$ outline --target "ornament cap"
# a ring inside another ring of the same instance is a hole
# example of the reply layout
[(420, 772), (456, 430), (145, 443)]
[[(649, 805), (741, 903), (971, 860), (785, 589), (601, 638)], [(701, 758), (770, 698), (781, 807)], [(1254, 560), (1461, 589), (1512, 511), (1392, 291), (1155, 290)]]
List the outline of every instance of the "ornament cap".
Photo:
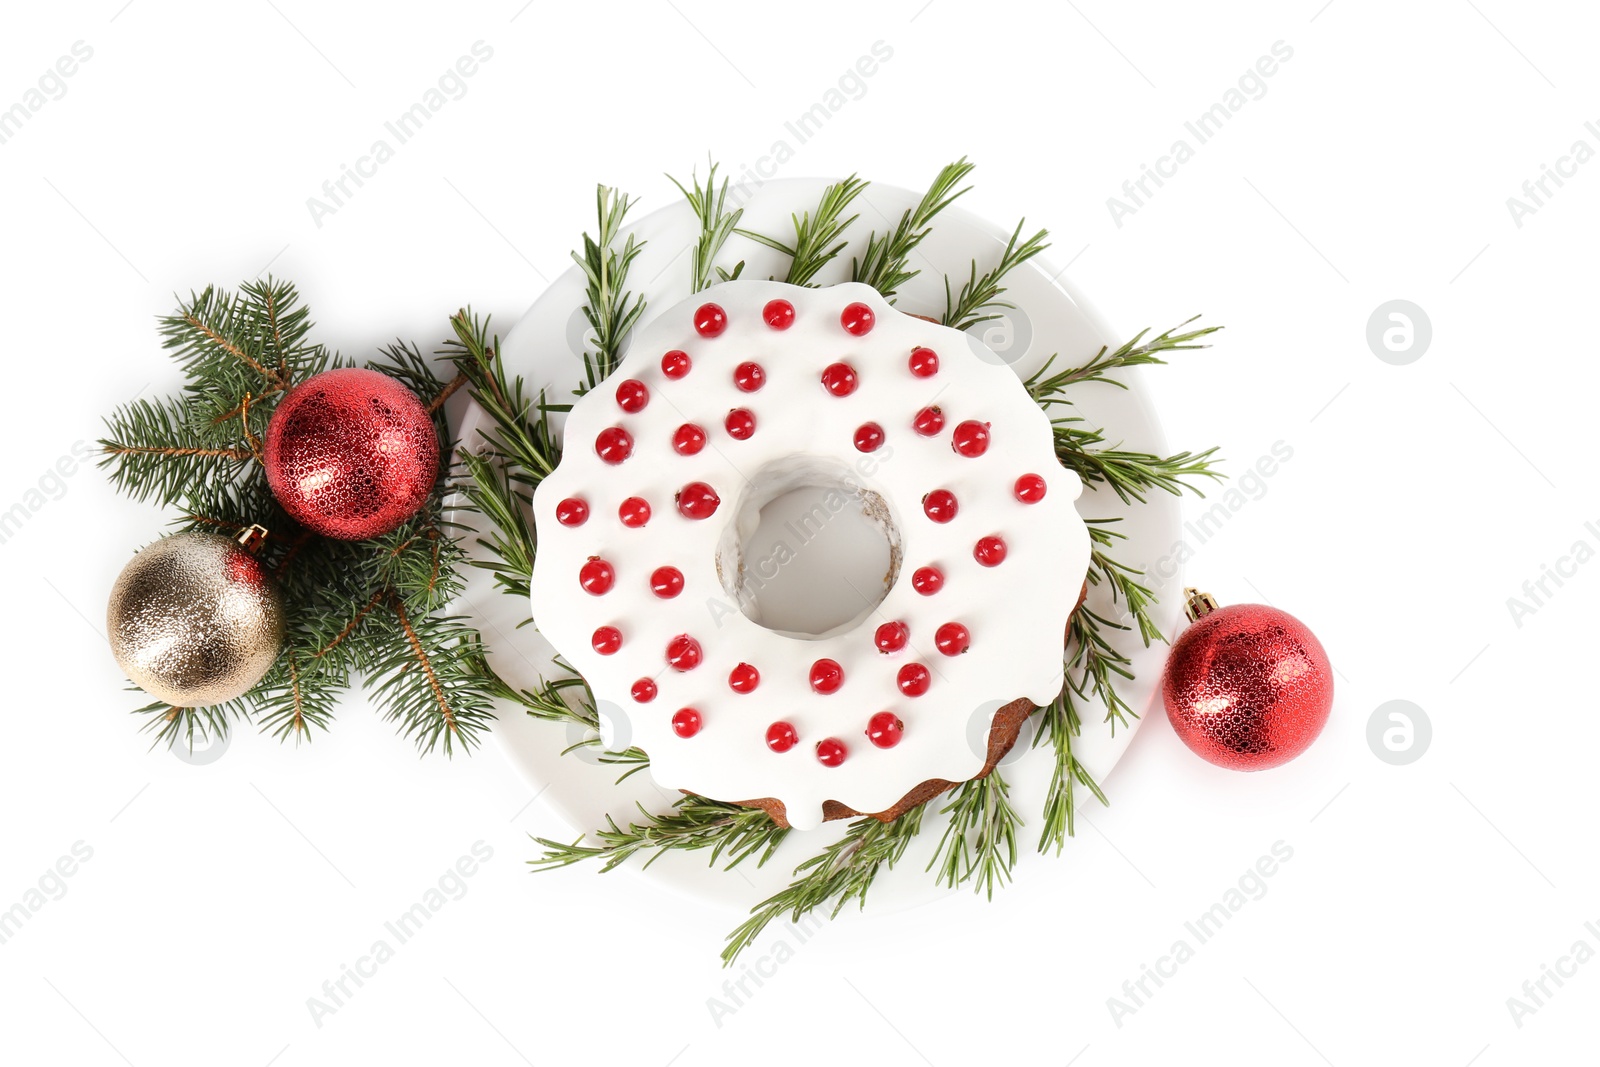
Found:
[(1194, 587), (1186, 587), (1184, 591), (1185, 605), (1185, 614), (1191, 623), (1219, 608), (1219, 604), (1210, 593), (1200, 591)]
[(253, 524), (239, 531), (235, 538), (238, 544), (249, 554), (256, 555), (264, 545), (269, 533), (266, 528), (258, 524)]

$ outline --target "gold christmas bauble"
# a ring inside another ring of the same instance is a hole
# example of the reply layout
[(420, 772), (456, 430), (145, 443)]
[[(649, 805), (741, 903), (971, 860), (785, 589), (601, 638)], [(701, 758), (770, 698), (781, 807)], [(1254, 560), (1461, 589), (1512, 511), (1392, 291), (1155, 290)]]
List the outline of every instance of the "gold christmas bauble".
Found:
[[(113, 655), (131, 680), (154, 697), (180, 707), (208, 706), (238, 698), (256, 684), (276, 659), (284, 638), (284, 612), (278, 585), (256, 557), (239, 542), (213, 533), (189, 532), (167, 536), (140, 551), (123, 570), (112, 591), (107, 611), (107, 628)], [(254, 526), (242, 536), (254, 545), (265, 532)]]

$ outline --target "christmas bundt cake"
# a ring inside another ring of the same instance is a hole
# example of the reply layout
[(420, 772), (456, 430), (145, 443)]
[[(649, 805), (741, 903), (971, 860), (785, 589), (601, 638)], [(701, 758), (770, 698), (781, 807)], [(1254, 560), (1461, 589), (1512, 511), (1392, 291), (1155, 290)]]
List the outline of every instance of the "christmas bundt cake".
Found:
[[(780, 823), (802, 829), (863, 813), (887, 819), (959, 782), (987, 774), (1011, 746), (1033, 706), (1054, 700), (1063, 683), (1063, 634), (1087, 571), (1091, 541), (1074, 505), (1082, 483), (1056, 460), (1051, 424), (1010, 368), (964, 333), (897, 311), (868, 285), (803, 288), (764, 280), (719, 284), (660, 314), (638, 332), (614, 374), (575, 402), (565, 425), (563, 458), (532, 500), (538, 547), (531, 587), (534, 622), (612, 717), (611, 734), (645, 750), (659, 785), (764, 808)], [(888, 568), (855, 617), (820, 634), (772, 629), (750, 608), (753, 574), (743, 554), (767, 504), (806, 487), (836, 492), (879, 527), (888, 546)]]

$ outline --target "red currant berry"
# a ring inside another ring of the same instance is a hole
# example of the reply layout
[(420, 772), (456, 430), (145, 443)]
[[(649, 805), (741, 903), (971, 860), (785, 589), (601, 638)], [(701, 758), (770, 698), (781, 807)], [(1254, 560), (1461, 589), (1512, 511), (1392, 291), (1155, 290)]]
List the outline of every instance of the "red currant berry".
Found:
[(731, 410), (725, 420), (725, 427), (728, 434), (736, 440), (747, 440), (754, 434), (756, 427), (755, 415), (748, 409), (739, 408)]
[(667, 378), (675, 380), (681, 379), (688, 374), (693, 363), (687, 353), (680, 350), (671, 350), (664, 354), (661, 361), (662, 372)]
[(852, 302), (845, 307), (840, 318), (841, 324), (846, 331), (854, 336), (860, 337), (865, 335), (871, 331), (875, 323), (875, 314), (870, 306), (861, 302)]
[(881, 624), (876, 630), (874, 640), (879, 651), (886, 654), (897, 652), (901, 650), (906, 646), (909, 636), (908, 626), (901, 622), (893, 621)]
[(684, 578), (681, 572), (677, 568), (669, 566), (656, 567), (650, 578), (652, 591), (657, 598), (670, 599), (679, 595), (684, 587)]
[(579, 579), (581, 588), (592, 595), (602, 595), (610, 591), (615, 581), (615, 569), (610, 563), (598, 557), (592, 557), (580, 567)]
[(913, 589), (918, 593), (925, 596), (930, 596), (940, 591), (944, 583), (944, 574), (937, 568), (928, 566), (917, 569), (913, 574), (912, 579)]
[(936, 352), (929, 348), (919, 346), (913, 349), (909, 358), (909, 369), (914, 376), (920, 378), (927, 378), (936, 374), (939, 368), (939, 358)]
[(1047, 488), (1045, 480), (1039, 475), (1030, 473), (1019, 476), (1014, 485), (1014, 495), (1017, 500), (1026, 504), (1036, 503), (1044, 498)]
[(903, 695), (910, 697), (917, 697), (927, 693), (931, 684), (931, 673), (927, 667), (919, 663), (911, 663), (901, 667), (897, 674), (897, 685)]
[(904, 723), (891, 712), (885, 711), (874, 714), (868, 721), (866, 735), (874, 746), (881, 748), (892, 748), (901, 740), (904, 730)]
[(744, 392), (751, 393), (760, 390), (765, 383), (766, 377), (765, 372), (761, 365), (753, 361), (746, 361), (738, 365), (734, 371), (734, 381), (738, 389)]
[(771, 724), (766, 731), (766, 743), (771, 750), (778, 753), (786, 752), (796, 745), (799, 739), (797, 731), (793, 725), (785, 721), (778, 721)]
[(1004, 561), (1007, 555), (1007, 546), (1004, 540), (998, 536), (991, 535), (979, 539), (974, 548), (974, 557), (979, 564), (988, 567), (995, 567)]
[(990, 442), (990, 423), (967, 420), (957, 425), (952, 435), (952, 447), (955, 452), (965, 457), (973, 458), (983, 455), (988, 449)]
[(720, 503), (720, 498), (711, 486), (703, 482), (691, 482), (684, 486), (675, 496), (678, 511), (689, 519), (705, 519), (714, 514)]
[(774, 330), (786, 330), (793, 324), (795, 317), (795, 309), (789, 301), (782, 299), (775, 299), (766, 303), (763, 309), (763, 318), (767, 325)]
[(557, 521), (564, 526), (574, 527), (581, 525), (587, 520), (589, 513), (589, 506), (582, 498), (566, 498), (557, 503), (556, 514)]
[(651, 516), (652, 510), (648, 502), (641, 497), (633, 496), (624, 500), (619, 508), (619, 517), (623, 525), (632, 528), (640, 528), (647, 524)]
[(809, 677), (811, 688), (819, 694), (832, 694), (840, 689), (844, 680), (844, 673), (841, 665), (835, 660), (823, 658), (815, 661), (811, 667)]
[(882, 446), (885, 440), (885, 434), (883, 429), (877, 422), (869, 422), (858, 427), (854, 434), (854, 444), (857, 450), (866, 453), (875, 451)]
[(622, 648), (623, 638), (622, 633), (618, 628), (611, 626), (601, 626), (595, 630), (592, 636), (592, 646), (598, 654), (606, 656), (613, 655)]
[(642, 411), (646, 406), (649, 400), (649, 390), (644, 383), (635, 379), (628, 379), (623, 381), (618, 385), (615, 395), (618, 405), (624, 412), (632, 414)]
[(955, 495), (948, 490), (940, 489), (927, 493), (923, 499), (923, 508), (928, 518), (934, 522), (942, 524), (950, 522), (957, 515), (958, 505)]
[(600, 432), (597, 436), (595, 444), (595, 452), (605, 463), (615, 465), (624, 462), (631, 454), (634, 442), (630, 434), (620, 427), (611, 427)]
[(858, 377), (853, 367), (843, 362), (836, 362), (826, 367), (821, 376), (821, 381), (825, 389), (832, 395), (838, 397), (848, 396), (855, 391), (858, 385)]
[(940, 625), (935, 634), (935, 643), (941, 653), (948, 656), (960, 655), (970, 648), (970, 634), (967, 628), (959, 623), (951, 622)]
[(914, 416), (913, 427), (918, 434), (927, 437), (935, 436), (943, 429), (945, 419), (941, 407), (934, 405), (922, 409)]
[(723, 333), (727, 326), (727, 317), (723, 308), (717, 304), (708, 302), (697, 308), (694, 314), (694, 327), (699, 334), (704, 337), (716, 337)]
[(636, 702), (647, 703), (656, 698), (658, 690), (656, 684), (651, 678), (640, 678), (631, 686), (631, 695)]
[(705, 430), (700, 426), (690, 423), (682, 424), (675, 432), (673, 439), (673, 448), (679, 454), (685, 456), (691, 456), (700, 452), (706, 443), (707, 437)]
[(817, 744), (816, 749), (816, 757), (824, 766), (833, 767), (840, 766), (844, 761), (848, 753), (848, 749), (843, 742), (835, 738), (827, 738)]
[(741, 662), (734, 667), (729, 676), (729, 687), (737, 693), (746, 694), (755, 690), (759, 684), (760, 676), (758, 669), (754, 666), (748, 663)]
[(702, 726), (702, 716), (695, 708), (683, 708), (674, 713), (670, 723), (674, 731), (680, 738), (690, 738), (699, 732)]
[(680, 672), (691, 670), (699, 666), (703, 658), (703, 650), (698, 641), (687, 634), (681, 634), (669, 641), (666, 650), (666, 659), (669, 665)]

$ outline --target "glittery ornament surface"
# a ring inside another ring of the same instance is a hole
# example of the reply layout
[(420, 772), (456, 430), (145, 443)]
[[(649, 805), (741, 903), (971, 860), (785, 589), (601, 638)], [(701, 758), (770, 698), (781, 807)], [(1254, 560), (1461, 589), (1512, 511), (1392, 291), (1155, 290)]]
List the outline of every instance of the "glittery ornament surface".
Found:
[(318, 374), (296, 387), (276, 408), (266, 434), (264, 461), (269, 484), (276, 498), (293, 518), (315, 532), (345, 541), (377, 537), (398, 527), (422, 507), (433, 489), (439, 466), (438, 439), (430, 416), (416, 395), (397, 380), (372, 370), (344, 368)]
[(1207, 761), (1230, 769), (1256, 770), (1279, 766), (1303, 752), (1322, 731), (1333, 705), (1333, 681), (1330, 663), (1319, 641), (1300, 621), (1282, 611), (1264, 605), (1236, 605), (1214, 609), (1194, 622), (1174, 643), (1163, 676), (1162, 691), (1169, 720), (1187, 746)]
[(180, 707), (206, 706), (237, 698), (254, 685), (274, 662), (284, 639), (284, 618), (279, 589), (257, 559), (232, 540), (214, 534), (191, 532), (168, 536), (142, 550), (127, 564), (114, 586), (107, 609), (107, 629), (113, 655), (131, 680), (154, 697)]

